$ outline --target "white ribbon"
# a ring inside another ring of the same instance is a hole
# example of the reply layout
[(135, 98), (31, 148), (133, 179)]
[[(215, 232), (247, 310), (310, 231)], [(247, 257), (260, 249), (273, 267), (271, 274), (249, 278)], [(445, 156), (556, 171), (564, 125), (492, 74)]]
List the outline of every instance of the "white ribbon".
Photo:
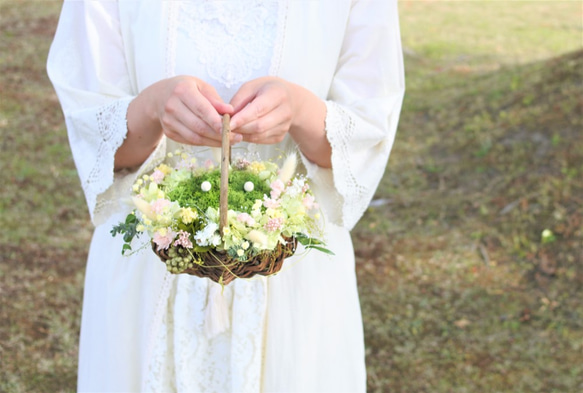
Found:
[(223, 292), (223, 287), (219, 284), (210, 281), (207, 298), (207, 302), (205, 310), (205, 332), (208, 338), (213, 338), (227, 330), (230, 325), (228, 305)]

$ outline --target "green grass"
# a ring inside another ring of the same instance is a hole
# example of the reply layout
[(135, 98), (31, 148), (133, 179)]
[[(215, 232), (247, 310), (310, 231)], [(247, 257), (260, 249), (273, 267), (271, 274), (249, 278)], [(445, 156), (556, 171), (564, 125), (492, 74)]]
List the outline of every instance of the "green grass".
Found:
[[(560, 54), (582, 49), (581, 4), (573, 2), (403, 2), (401, 8), (404, 45), (407, 49), (408, 90), (394, 152), (376, 197), (386, 203), (371, 209), (354, 231), (368, 352), (369, 392), (577, 392), (583, 390), (583, 308), (579, 302), (583, 293), (583, 110), (583, 52), (556, 58)], [(541, 236), (545, 228), (552, 231), (555, 240), (546, 243)], [(499, 47), (500, 36), (507, 44)]]
[(82, 194), (73, 164), (66, 134), (63, 129), (63, 119), (56, 97), (46, 75), (45, 67), (49, 44), (56, 26), (56, 15), (60, 8), (60, 2), (50, 1), (31, 1), (13, 2), (1, 1), (0, 6), (1, 39), (0, 44), (0, 88), (2, 95), (0, 106), (0, 128), (3, 134), (1, 145), (3, 157), (0, 163), (2, 171), (3, 197), (0, 203), (1, 221), (5, 230), (0, 232), (0, 244), (17, 244), (30, 241), (40, 244), (49, 244), (60, 247), (72, 247), (79, 242), (86, 242), (89, 228)]
[[(377, 197), (382, 203), (370, 209), (354, 231), (367, 348), (368, 388), (369, 392), (568, 392), (583, 391), (583, 308), (581, 301), (583, 289), (583, 62), (581, 53), (566, 54), (582, 48), (582, 5), (576, 1), (400, 1), (401, 25), (406, 57), (408, 89), (396, 143)], [(3, 189), (0, 205), (0, 323), (0, 392), (67, 392), (75, 390), (77, 345), (85, 258), (91, 228), (69, 149), (58, 103), (44, 72), (46, 57), (61, 2), (54, 1), (0, 1), (0, 128), (2, 132), (0, 174)], [(542, 238), (543, 230), (550, 230), (553, 236)]]

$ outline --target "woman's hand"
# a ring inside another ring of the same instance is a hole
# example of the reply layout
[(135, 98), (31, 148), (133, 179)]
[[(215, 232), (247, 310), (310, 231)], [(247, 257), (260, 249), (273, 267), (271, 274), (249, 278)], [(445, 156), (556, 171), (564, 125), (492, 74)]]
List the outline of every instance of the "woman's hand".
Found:
[(304, 155), (311, 161), (323, 167), (331, 167), (331, 148), (326, 136), (325, 128), (326, 106), (324, 102), (305, 88), (277, 77), (263, 77), (245, 83), (234, 96), (231, 101), (234, 111), (231, 121), (231, 128), (234, 133), (242, 135), (244, 141), (261, 144), (273, 144), (281, 142), (288, 132)]
[[(156, 147), (163, 135), (177, 142), (191, 145), (210, 146), (217, 147), (221, 145), (221, 115), (226, 113), (233, 114), (233, 107), (229, 104), (223, 102), (216, 91), (212, 86), (197, 78), (188, 76), (178, 76), (157, 82), (145, 89), (130, 103), (127, 113), (128, 132), (123, 144), (115, 154), (115, 169), (135, 167), (143, 163)], [(236, 143), (242, 139), (241, 135), (232, 134), (232, 143)]]
[(233, 132), (242, 135), (244, 141), (260, 144), (274, 144), (282, 141), (291, 128), (297, 108), (293, 88), (289, 83), (279, 78), (271, 77), (262, 77), (243, 84), (231, 101), (235, 113), (231, 120), (231, 127)]
[(221, 143), (220, 131), (222, 122), (221, 115), (227, 113), (231, 114), (234, 110), (231, 105), (223, 102), (214, 88), (202, 80), (187, 76), (179, 76), (163, 81), (160, 91), (156, 91), (156, 98), (157, 114), (162, 130), (167, 137), (181, 143), (192, 145), (220, 147)]

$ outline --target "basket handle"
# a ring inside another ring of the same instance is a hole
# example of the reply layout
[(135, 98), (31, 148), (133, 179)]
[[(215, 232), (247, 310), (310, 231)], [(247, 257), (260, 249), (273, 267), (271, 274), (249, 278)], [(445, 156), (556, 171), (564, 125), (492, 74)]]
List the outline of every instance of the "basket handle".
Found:
[(219, 228), (221, 236), (223, 236), (223, 229), (228, 226), (228, 189), (230, 158), (230, 152), (231, 148), (230, 143), (230, 114), (224, 114), (222, 120), (222, 142), (221, 165), (220, 199), (219, 214)]

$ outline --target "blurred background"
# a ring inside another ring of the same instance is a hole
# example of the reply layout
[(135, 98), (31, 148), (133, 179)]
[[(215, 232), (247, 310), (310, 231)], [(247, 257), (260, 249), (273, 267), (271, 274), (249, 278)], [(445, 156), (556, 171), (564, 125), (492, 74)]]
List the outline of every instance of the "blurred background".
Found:
[[(407, 91), (396, 142), (385, 176), (369, 210), (353, 232), (366, 337), (369, 392), (583, 392), (583, 86), (583, 3), (579, 1), (469, 1), (399, 1), (407, 78)], [(0, 229), (0, 392), (75, 392), (78, 335), (85, 259), (91, 232), (88, 214), (71, 156), (58, 102), (45, 73), (46, 57), (61, 7), (60, 1), (0, 0)]]

